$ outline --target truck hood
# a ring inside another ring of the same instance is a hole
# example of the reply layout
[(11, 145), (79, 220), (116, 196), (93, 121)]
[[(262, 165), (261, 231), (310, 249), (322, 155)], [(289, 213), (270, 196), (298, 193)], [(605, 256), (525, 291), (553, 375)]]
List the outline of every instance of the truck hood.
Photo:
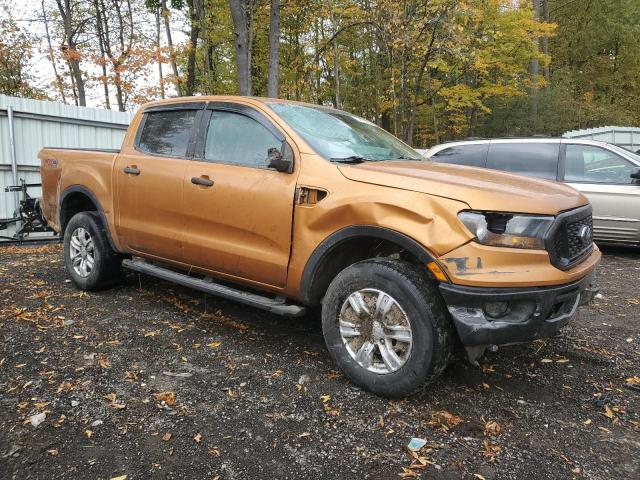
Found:
[(346, 178), (355, 181), (420, 192), (465, 202), (474, 210), (497, 211), (555, 215), (560, 212), (588, 204), (586, 197), (570, 187), (560, 183), (480, 168), (436, 163), (429, 161), (383, 161), (379, 162), (367, 162), (356, 165), (338, 165), (339, 170)]

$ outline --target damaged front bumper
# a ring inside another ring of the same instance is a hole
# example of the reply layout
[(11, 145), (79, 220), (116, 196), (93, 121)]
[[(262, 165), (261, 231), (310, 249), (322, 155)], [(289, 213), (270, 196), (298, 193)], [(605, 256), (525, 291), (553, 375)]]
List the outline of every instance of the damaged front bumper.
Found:
[(572, 283), (557, 286), (518, 288), (487, 288), (463, 286), (441, 283), (440, 288), (462, 343), (467, 347), (498, 345), (527, 342), (540, 338), (553, 336), (572, 319), (579, 305), (589, 303), (598, 290), (594, 285), (594, 272)]

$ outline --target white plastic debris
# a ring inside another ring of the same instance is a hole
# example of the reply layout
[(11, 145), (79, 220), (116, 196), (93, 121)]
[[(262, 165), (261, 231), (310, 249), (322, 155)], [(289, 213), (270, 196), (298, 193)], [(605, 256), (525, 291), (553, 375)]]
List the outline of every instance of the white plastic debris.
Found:
[(418, 451), (427, 443), (425, 439), (419, 438), (415, 438), (414, 436), (409, 442), (407, 446), (409, 450), (414, 451)]
[(30, 419), (32, 426), (37, 427), (46, 419), (46, 414), (43, 412), (31, 416)]

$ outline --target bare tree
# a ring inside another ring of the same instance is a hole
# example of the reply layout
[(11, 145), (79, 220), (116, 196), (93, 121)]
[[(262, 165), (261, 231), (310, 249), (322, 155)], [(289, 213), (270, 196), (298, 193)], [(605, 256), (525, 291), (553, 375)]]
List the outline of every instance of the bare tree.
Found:
[(233, 24), (235, 44), (237, 73), (240, 95), (252, 95), (251, 72), (251, 60), (252, 42), (253, 20), (253, 0), (229, 0), (230, 8)]
[(268, 66), (267, 97), (277, 98), (279, 93), (279, 61), (280, 39), (280, 0), (271, 0), (270, 22), (269, 31), (269, 55)]
[(63, 25), (64, 37), (64, 42), (62, 46), (63, 54), (69, 66), (72, 82), (77, 93), (77, 105), (82, 106), (86, 106), (86, 102), (85, 85), (80, 64), (81, 55), (78, 51), (78, 36), (83, 30), (87, 19), (77, 19), (74, 15), (77, 11), (71, 3), (71, 0), (56, 0)]

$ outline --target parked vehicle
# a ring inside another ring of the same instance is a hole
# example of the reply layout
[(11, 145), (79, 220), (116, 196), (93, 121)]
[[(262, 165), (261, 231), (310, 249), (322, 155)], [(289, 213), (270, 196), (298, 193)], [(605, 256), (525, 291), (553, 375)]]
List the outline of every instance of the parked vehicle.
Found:
[(549, 138), (475, 140), (441, 144), (433, 147), (424, 154), (426, 158), (438, 162), (489, 168), (564, 182), (587, 196), (593, 207), (594, 237), (597, 242), (640, 246), (640, 155), (612, 144), (592, 140)]
[(503, 173), (424, 162), (418, 153), (369, 121), (335, 109), (277, 100), (229, 96), (177, 98), (147, 104), (135, 115), (119, 152), (44, 148), (41, 152), (43, 192), (42, 208), (49, 225), (64, 234), (64, 258), (69, 275), (80, 289), (95, 290), (117, 283), (121, 266), (281, 314), (300, 315), (306, 306), (321, 306), (323, 331), (329, 353), (348, 378), (360, 386), (383, 396), (401, 396), (433, 381), (447, 365), (455, 342), (462, 342), (473, 362), (490, 346), (523, 342), (553, 335), (573, 317), (579, 305), (591, 300), (594, 270), (602, 255), (591, 240), (591, 208), (586, 197), (565, 185)]

